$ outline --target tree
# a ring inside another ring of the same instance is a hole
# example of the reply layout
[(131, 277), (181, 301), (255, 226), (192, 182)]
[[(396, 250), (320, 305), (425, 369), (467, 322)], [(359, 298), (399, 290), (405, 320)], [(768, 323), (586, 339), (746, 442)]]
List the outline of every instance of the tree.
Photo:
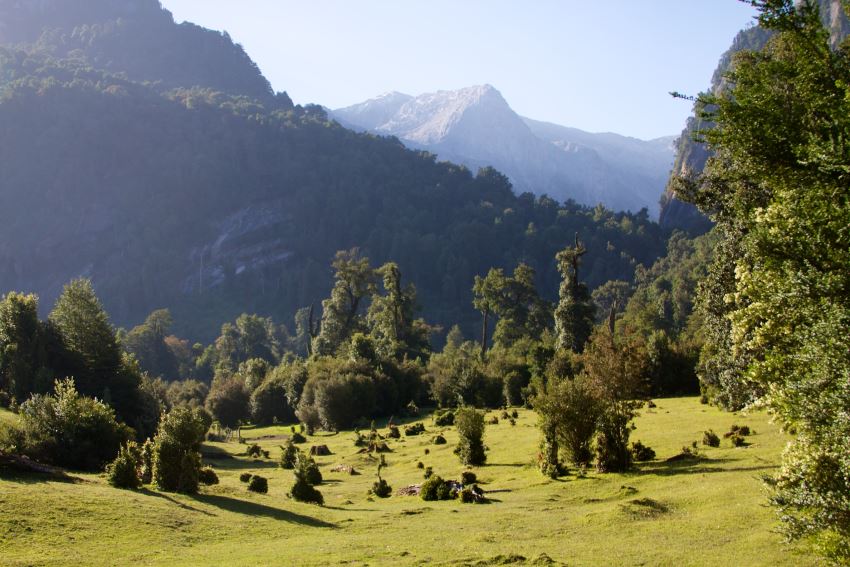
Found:
[(384, 357), (400, 359), (406, 356), (411, 359), (428, 357), (431, 350), (429, 339), (430, 329), (422, 319), (413, 319), (418, 307), (416, 301), (416, 289), (411, 283), (404, 287), (401, 283), (401, 274), (397, 264), (390, 262), (376, 270), (377, 274), (382, 276), (385, 295), (374, 295), (367, 314), (367, 322), (377, 346), (377, 352)]
[(850, 224), (850, 202), (847, 198), (847, 174), (850, 160), (850, 82), (850, 41), (831, 37), (814, 2), (795, 3), (790, 0), (761, 0), (752, 3), (760, 10), (759, 25), (775, 32), (763, 51), (739, 53), (727, 78), (730, 89), (701, 99), (702, 109), (717, 125), (704, 135), (715, 153), (700, 178), (685, 180), (691, 198), (716, 221), (725, 247), (714, 277), (702, 291), (712, 293), (722, 289), (729, 301), (723, 308), (702, 297), (714, 311), (717, 327), (708, 332), (702, 370), (716, 373), (712, 384), (734, 401), (739, 390), (750, 390), (746, 400), (762, 398), (797, 436), (784, 455), (781, 471), (774, 480), (774, 501), (791, 536), (810, 538), (826, 554), (840, 563), (850, 560), (850, 520), (847, 497), (850, 492), (850, 422), (846, 419), (850, 400), (850, 280), (850, 244), (847, 229)]
[(586, 248), (575, 235), (575, 246), (566, 248), (556, 255), (558, 269), (562, 277), (559, 293), (559, 302), (554, 312), (557, 341), (557, 348), (569, 350), (578, 353), (582, 351), (593, 329), (594, 309), (587, 286), (580, 280), (579, 271), (581, 257), (588, 253)]
[(209, 425), (201, 410), (182, 407), (173, 410), (162, 419), (157, 433), (153, 440), (152, 453), (153, 480), (160, 489), (173, 492), (197, 493), (201, 466), (200, 446), (206, 435)]
[(166, 309), (160, 309), (151, 313), (142, 325), (135, 327), (124, 336), (122, 342), (125, 350), (135, 356), (142, 369), (154, 376), (172, 380), (179, 377), (178, 363), (177, 358), (165, 341), (173, 321), (170, 312)]
[(51, 372), (47, 367), (47, 347), (45, 333), (41, 323), (38, 318), (38, 298), (34, 295), (26, 295), (12, 292), (0, 299), (0, 391), (4, 391), (20, 402), (27, 399), (31, 393), (42, 393), (50, 388)]
[(363, 332), (367, 330), (361, 310), (364, 299), (374, 294), (375, 288), (375, 273), (370, 266), (368, 258), (361, 257), (358, 248), (345, 251), (338, 251), (332, 265), (335, 271), (335, 284), (330, 297), (322, 302), (323, 312), (321, 322), (321, 330), (316, 338), (313, 351), (321, 355), (332, 355), (357, 331)]
[(469, 407), (462, 407), (455, 414), (455, 423), (459, 436), (459, 440), (454, 452), (458, 455), (463, 464), (469, 466), (483, 466), (486, 461), (486, 456), (483, 438), (485, 428), (484, 413)]
[(250, 394), (245, 387), (244, 379), (237, 375), (214, 382), (205, 402), (205, 406), (208, 412), (223, 426), (232, 428), (237, 426), (242, 422), (248, 420), (251, 414)]

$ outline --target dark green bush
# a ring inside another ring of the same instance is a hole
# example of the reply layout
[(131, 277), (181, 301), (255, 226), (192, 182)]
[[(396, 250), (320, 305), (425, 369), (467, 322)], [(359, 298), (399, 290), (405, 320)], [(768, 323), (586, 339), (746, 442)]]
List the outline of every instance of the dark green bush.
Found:
[(442, 410), (435, 414), (434, 421), (435, 426), (441, 427), (445, 427), (452, 426), (454, 422), (455, 415), (453, 411), (449, 410)]
[(518, 417), (518, 411), (515, 409), (513, 409), (511, 413), (511, 417), (515, 419), (519, 418)]
[(153, 443), (151, 439), (147, 439), (141, 447), (140, 450), (140, 479), (143, 484), (149, 484), (152, 482), (153, 474)]
[(153, 442), (152, 455), (153, 480), (161, 490), (189, 493), (197, 492), (199, 471), (201, 467), (200, 446), (205, 437), (208, 423), (201, 414), (202, 410), (182, 407), (173, 410), (163, 418)]
[(465, 407), (457, 411), (455, 420), (460, 439), (454, 452), (458, 455), (462, 463), (468, 466), (482, 466), (486, 461), (485, 449), (483, 443), (483, 437), (485, 425), (483, 413), (471, 408)]
[(311, 470), (315, 465), (310, 457), (299, 452), (296, 461), (296, 466), (294, 470), (295, 482), (290, 491), (290, 495), (297, 501), (313, 503), (319, 504), (323, 504), (323, 496), (318, 490), (314, 488), (311, 478), (313, 474)]
[(248, 490), (253, 492), (266, 494), (268, 491), (268, 480), (264, 477), (257, 475), (253, 475), (250, 479), (248, 486)]
[(475, 473), (471, 471), (464, 471), (461, 475), (461, 484), (465, 486), (475, 484), (477, 481), (477, 477)]
[(291, 439), (292, 443), (297, 444), (301, 444), (306, 442), (307, 440), (305, 436), (298, 432), (293, 432), (290, 439)]
[(407, 426), (404, 431), (406, 436), (413, 436), (421, 434), (426, 431), (424, 426), (421, 422), (417, 422), (417, 423)]
[(210, 467), (202, 467), (199, 472), (198, 479), (200, 483), (208, 486), (215, 485), (219, 483), (219, 479), (215, 471)]
[(433, 474), (433, 468), (429, 466), (425, 468), (423, 475), (426, 480), (430, 478)]
[(431, 475), (422, 485), (420, 491), (420, 497), (424, 500), (428, 501), (443, 500), (447, 500), (452, 498), (451, 486), (438, 475)]
[(394, 425), (390, 425), (389, 427), (389, 431), (387, 435), (388, 439), (389, 438), (397, 439), (401, 437), (400, 431), (398, 427)]
[(510, 414), (506, 411), (508, 410), (503, 410), (501, 414), (501, 419), (505, 420), (510, 419)]
[(107, 479), (110, 485), (117, 488), (128, 489), (138, 489), (141, 485), (139, 469), (141, 454), (140, 448), (135, 442), (131, 441), (119, 448), (119, 454), (114, 461), (107, 466)]
[(298, 449), (290, 439), (285, 446), (281, 446), (282, 454), (281, 453), (280, 466), (284, 469), (294, 469), (296, 462), (296, 458), (298, 453)]
[(499, 419), (496, 415), (492, 416), (487, 420), (487, 424), (493, 425), (497, 425), (499, 423)]
[(418, 462), (417, 463), (417, 468), (420, 469), (424, 469), (424, 464), (420, 461)]
[(214, 381), (204, 405), (214, 419), (218, 421), (223, 427), (236, 428), (240, 423), (248, 420), (251, 414), (250, 393), (245, 386), (244, 379), (238, 375), (221, 380)]
[(742, 435), (737, 432), (728, 437), (730, 441), (734, 447), (741, 447), (746, 445), (746, 441), (743, 435)]
[(437, 434), (432, 440), (432, 443), (436, 445), (442, 445), (447, 443), (446, 438), (441, 435)]
[(712, 430), (708, 430), (704, 432), (702, 444), (711, 447), (719, 447), (720, 443), (720, 439), (718, 435)]
[(257, 444), (253, 444), (248, 446), (246, 450), (246, 455), (250, 457), (258, 458), (262, 452), (261, 447)]
[(241, 482), (246, 483), (250, 481), (253, 474), (246, 472), (240, 474), (239, 479)]
[(638, 440), (631, 445), (631, 451), (634, 461), (638, 462), (649, 461), (653, 460), (656, 456), (655, 451)]
[(371, 490), (371, 493), (380, 498), (385, 498), (390, 496), (392, 492), (392, 489), (384, 479), (380, 479), (374, 483)]
[(83, 396), (78, 393), (71, 378), (54, 383), (54, 395), (35, 395), (21, 405), (19, 411), (19, 431), (13, 432), (18, 444), (14, 449), (38, 461), (75, 469), (93, 471), (102, 470), (105, 464), (115, 459), (121, 446), (132, 439), (133, 431), (125, 425), (117, 422), (114, 411), (107, 405), (93, 398)]

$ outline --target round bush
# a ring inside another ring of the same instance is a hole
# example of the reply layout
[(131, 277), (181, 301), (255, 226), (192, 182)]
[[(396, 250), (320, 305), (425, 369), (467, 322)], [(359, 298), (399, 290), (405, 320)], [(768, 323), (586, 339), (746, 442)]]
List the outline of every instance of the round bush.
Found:
[(383, 498), (389, 497), (391, 495), (392, 489), (384, 479), (379, 479), (381, 480), (375, 482), (371, 490), (372, 494), (378, 497)]
[(245, 472), (246, 473), (241, 473), (239, 477), (239, 480), (244, 483), (248, 483), (251, 479), (253, 474), (249, 473)]
[(268, 491), (268, 482), (266, 478), (258, 475), (253, 475), (250, 480), (248, 486), (248, 490), (253, 492), (266, 494)]
[(464, 471), (461, 475), (461, 483), (465, 486), (475, 484), (477, 481), (477, 477), (475, 473), (470, 471)]
[(432, 440), (433, 444), (438, 445), (442, 445), (447, 443), (446, 438), (441, 435), (437, 435)]
[(712, 430), (708, 430), (704, 432), (702, 444), (707, 446), (714, 447), (720, 447), (720, 439), (718, 435)]
[(219, 479), (215, 471), (210, 467), (205, 467), (200, 469), (198, 479), (200, 483), (208, 486), (215, 485), (219, 483)]

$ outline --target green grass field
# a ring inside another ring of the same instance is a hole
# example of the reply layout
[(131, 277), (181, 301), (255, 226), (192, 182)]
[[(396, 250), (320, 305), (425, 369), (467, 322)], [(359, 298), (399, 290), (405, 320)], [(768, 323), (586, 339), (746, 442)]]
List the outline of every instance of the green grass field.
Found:
[[(366, 493), (375, 478), (376, 461), (355, 451), (352, 432), (310, 437), (307, 444), (327, 444), (334, 455), (318, 458), (326, 482), (319, 487), (325, 497), (325, 507), (296, 503), (286, 496), (293, 474), (276, 467), (284, 427), (244, 430), (243, 435), (271, 451), (271, 459), (257, 461), (241, 457), (210, 460), (222, 482), (192, 497), (145, 490), (133, 492), (110, 488), (102, 476), (79, 474), (75, 482), (46, 481), (36, 475), (0, 478), (0, 565), (349, 565), (518, 564), (544, 564), (547, 556), (558, 563), (574, 565), (816, 565), (816, 558), (782, 542), (760, 478), (774, 470), (787, 439), (764, 413), (730, 414), (699, 404), (695, 398), (659, 399), (657, 409), (644, 409), (632, 437), (654, 447), (659, 457), (628, 474), (569, 476), (554, 482), (541, 476), (533, 464), (539, 437), (533, 412), (522, 409), (516, 427), (503, 420), (487, 427), (488, 465), (475, 470), (493, 502), (486, 504), (462, 504), (458, 501), (426, 502), (412, 495), (372, 500)], [(395, 489), (422, 481), (418, 460), (445, 478), (457, 478), (463, 469), (452, 452), (457, 436), (453, 428), (435, 428), (426, 417), (427, 434), (389, 441), (393, 452), (386, 455), (389, 466), (382, 474)], [(745, 448), (733, 448), (727, 439), (717, 449), (700, 447), (705, 459), (697, 462), (664, 462), (711, 428), (721, 435), (734, 423), (748, 425), (756, 431)], [(269, 477), (268, 495), (249, 494), (237, 477), (245, 470)], [(245, 445), (216, 443), (206, 445), (205, 452), (244, 453)], [(332, 465), (351, 464), (363, 474), (356, 476), (330, 472)], [(431, 436), (443, 429), (448, 445), (430, 445)]]

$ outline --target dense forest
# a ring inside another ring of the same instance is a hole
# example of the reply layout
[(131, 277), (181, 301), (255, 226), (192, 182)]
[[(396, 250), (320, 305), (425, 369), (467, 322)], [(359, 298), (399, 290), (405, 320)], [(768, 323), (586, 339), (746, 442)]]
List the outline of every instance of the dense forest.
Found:
[[(200, 444), (246, 425), (297, 424), (282, 458), (296, 472), (292, 498), (322, 503), (309, 478), (318, 469), (292, 445), (300, 434), (370, 427), (356, 439), (371, 452), (381, 441), (371, 420), (395, 416), (416, 417), (426, 406), (461, 435), (455, 452), (466, 467), (485, 464), (483, 408), (533, 407), (539, 419), (538, 469), (551, 479), (592, 466), (600, 473), (629, 472), (637, 461), (654, 459), (652, 449), (631, 438), (636, 416), (651, 398), (689, 394), (729, 411), (766, 407), (793, 439), (783, 457), (783, 467), (766, 481), (788, 537), (804, 539), (837, 564), (850, 561), (850, 384), (850, 257), (848, 176), (850, 124), (850, 40), (838, 39), (814, 2), (758, 0), (759, 29), (740, 37), (713, 92), (697, 97), (700, 155), (680, 155), (680, 162), (700, 160), (700, 167), (680, 167), (671, 183), (677, 198), (699, 209), (697, 237), (664, 229), (643, 213), (625, 214), (514, 192), (504, 176), (490, 167), (474, 172), (404, 148), (397, 140), (350, 132), (315, 107), (294, 106), (287, 96), (175, 81), (153, 84), (129, 61), (124, 75), (96, 66), (111, 26), (87, 28), (92, 50), (56, 50), (63, 34), (15, 37), (16, 46), (0, 49), (0, 167), (4, 180), (0, 208), (0, 310), (0, 402), (20, 415), (20, 424), (0, 426), (0, 456), (7, 453), (80, 470), (106, 470), (111, 484), (128, 489), (151, 483), (163, 490), (193, 493), (214, 473), (201, 467)], [(384, 496), (381, 458), (373, 495)], [(451, 490), (434, 480), (434, 494)], [(187, 37), (208, 37), (191, 27)]]

